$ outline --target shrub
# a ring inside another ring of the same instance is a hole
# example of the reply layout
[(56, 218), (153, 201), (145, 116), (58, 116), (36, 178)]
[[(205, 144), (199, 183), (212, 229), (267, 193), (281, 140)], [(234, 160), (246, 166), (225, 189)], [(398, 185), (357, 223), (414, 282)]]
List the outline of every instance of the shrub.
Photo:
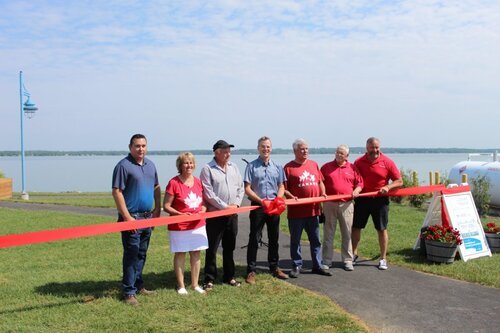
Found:
[(5, 176), (2, 170), (0, 168), (0, 178), (4, 178)]
[(488, 213), (489, 209), (489, 205), (491, 197), (489, 193), (490, 186), (490, 182), (488, 178), (484, 176), (479, 176), (475, 178), (470, 179), (471, 188), (471, 192), (479, 215), (484, 216)]
[[(403, 188), (415, 187), (420, 185), (417, 173), (409, 169), (407, 170), (401, 169), (400, 171), (403, 182)], [(426, 198), (426, 195), (422, 194), (420, 195), (409, 196), (408, 198), (400, 196), (396, 196), (390, 197), (391, 201), (401, 204), (404, 200), (408, 200), (411, 206), (417, 207), (417, 208), (421, 207), (424, 202)]]
[[(407, 170), (401, 169), (400, 172), (403, 182), (403, 188), (412, 187), (412, 181), (409, 175), (411, 171), (412, 170)], [(404, 198), (403, 196), (391, 196), (390, 199), (391, 201), (396, 203), (401, 204)]]
[(445, 185), (446, 186), (450, 185), (451, 183), (451, 181), (447, 175), (446, 177), (447, 172), (446, 171), (441, 174), (444, 176), (441, 176), (441, 184)]
[[(420, 194), (418, 195), (413, 195), (409, 197), (409, 201), (410, 205), (414, 207), (419, 208), (422, 206), (425, 201), (427, 197), (425, 194)], [(419, 186), (419, 182), (418, 175), (416, 172), (412, 172), (413, 177), (412, 178), (412, 186)]]

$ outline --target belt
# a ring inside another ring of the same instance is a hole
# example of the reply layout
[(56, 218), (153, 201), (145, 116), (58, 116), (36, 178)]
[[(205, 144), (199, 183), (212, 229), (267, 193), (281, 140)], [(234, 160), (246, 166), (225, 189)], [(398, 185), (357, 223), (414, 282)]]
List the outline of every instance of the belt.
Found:
[(152, 212), (148, 211), (144, 212), (138, 212), (130, 213), (131, 216), (135, 218), (141, 217), (144, 218), (148, 218), (152, 217)]

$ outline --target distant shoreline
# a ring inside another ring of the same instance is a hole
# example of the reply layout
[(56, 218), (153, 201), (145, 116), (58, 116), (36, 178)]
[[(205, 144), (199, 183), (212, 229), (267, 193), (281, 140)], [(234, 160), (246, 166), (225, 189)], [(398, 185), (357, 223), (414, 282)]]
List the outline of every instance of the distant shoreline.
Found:
[[(451, 148), (392, 148), (389, 147), (381, 149), (388, 154), (394, 153), (401, 154), (440, 154), (447, 153), (451, 154), (458, 153), (493, 153), (500, 150), (492, 148), (490, 149)], [(37, 150), (25, 151), (25, 156), (119, 156), (127, 154), (129, 152), (124, 150), (114, 151), (99, 151), (95, 150), (83, 151), (59, 151)], [(177, 155), (185, 150), (153, 150), (148, 152), (149, 155)], [(335, 148), (309, 148), (309, 154), (334, 154)], [(240, 155), (255, 155), (257, 149), (233, 149), (231, 154)], [(0, 157), (20, 156), (20, 151), (0, 151)], [(196, 155), (211, 155), (214, 153), (210, 150), (206, 150), (194, 149), (189, 151)], [(291, 154), (294, 152), (291, 149), (273, 148), (273, 154)], [(350, 147), (350, 153), (355, 154), (361, 154), (365, 152), (365, 147)]]

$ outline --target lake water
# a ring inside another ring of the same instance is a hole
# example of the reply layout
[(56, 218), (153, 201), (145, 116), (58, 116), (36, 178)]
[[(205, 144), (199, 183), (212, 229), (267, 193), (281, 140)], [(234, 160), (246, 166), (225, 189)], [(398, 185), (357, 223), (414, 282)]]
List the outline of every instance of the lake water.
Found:
[[(121, 157), (117, 156), (57, 156), (35, 157), (26, 157), (26, 191), (31, 192), (54, 192), (77, 191), (87, 192), (98, 191), (111, 191), (112, 170)], [(428, 184), (428, 171), (439, 172), (443, 175), (447, 176), (450, 169), (458, 162), (467, 160), (468, 154), (386, 154), (395, 161), (400, 169), (417, 171), (422, 184)], [(171, 155), (165, 156), (158, 156), (152, 155), (148, 157), (156, 164), (162, 188), (166, 186), (168, 180), (177, 174), (175, 164), (176, 156)], [(0, 157), (0, 168), (4, 173), (6, 177), (13, 178), (14, 191), (21, 192), (21, 164), (20, 157)], [(238, 165), (243, 175), (246, 163), (242, 159), (253, 160), (258, 155), (232, 155), (231, 160)], [(318, 154), (309, 156), (320, 165), (332, 160), (333, 156), (326, 154)], [(212, 155), (198, 155), (196, 158), (198, 175), (201, 167), (212, 159)], [(283, 165), (294, 158), (292, 154), (276, 155), (272, 156), (273, 160)], [(348, 160), (353, 161), (361, 155), (352, 154)]]

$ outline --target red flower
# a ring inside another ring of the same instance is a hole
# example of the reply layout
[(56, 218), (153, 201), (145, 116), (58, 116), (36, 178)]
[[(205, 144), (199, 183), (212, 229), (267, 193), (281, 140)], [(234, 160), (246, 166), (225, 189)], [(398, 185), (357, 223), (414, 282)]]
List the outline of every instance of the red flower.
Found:
[(495, 226), (497, 225), (493, 222), (491, 222), (486, 224), (486, 227), (484, 227), (484, 231), (487, 233), (500, 233), (500, 226)]
[(450, 243), (458, 245), (462, 244), (462, 240), (459, 231), (450, 227), (445, 227), (441, 225), (433, 225), (428, 227), (424, 234), (425, 239), (429, 240), (433, 240), (444, 243)]

